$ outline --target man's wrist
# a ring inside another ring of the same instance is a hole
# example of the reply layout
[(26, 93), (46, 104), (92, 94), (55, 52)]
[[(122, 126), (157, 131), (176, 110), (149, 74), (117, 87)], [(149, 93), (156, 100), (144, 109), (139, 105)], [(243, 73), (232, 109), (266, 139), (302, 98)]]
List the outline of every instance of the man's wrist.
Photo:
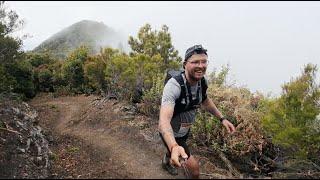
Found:
[(219, 119), (222, 124), (222, 121), (226, 119), (224, 116), (220, 118)]
[(173, 149), (173, 148), (177, 146), (179, 146), (176, 142), (175, 144), (171, 146), (170, 151), (171, 153)]

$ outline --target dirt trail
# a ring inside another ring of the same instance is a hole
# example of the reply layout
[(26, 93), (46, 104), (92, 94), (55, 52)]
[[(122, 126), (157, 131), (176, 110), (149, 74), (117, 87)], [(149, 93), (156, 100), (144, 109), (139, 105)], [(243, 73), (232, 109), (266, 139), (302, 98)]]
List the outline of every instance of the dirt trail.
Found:
[[(34, 99), (29, 103), (39, 111), (39, 117), (41, 125), (48, 131), (52, 131), (53, 136), (60, 136), (55, 138), (65, 139), (66, 136), (73, 139), (69, 142), (76, 142), (81, 141), (81, 144), (75, 143), (67, 146), (77, 147), (78, 153), (77, 158), (88, 158), (81, 162), (91, 162), (87, 167), (91, 169), (89, 173), (86, 177), (83, 173), (88, 171), (83, 163), (74, 162), (75, 165), (65, 165), (65, 162), (61, 162), (58, 169), (62, 166), (68, 170), (64, 176), (59, 175), (62, 171), (52, 170), (61, 177), (68, 177), (77, 178), (81, 177), (104, 178), (155, 178), (160, 179), (185, 178), (181, 168), (178, 176), (171, 176), (161, 168), (161, 156), (164, 149), (161, 144), (152, 131), (155, 129), (155, 123), (151, 124), (147, 124), (148, 129), (138, 125), (146, 125), (145, 121), (140, 117), (135, 117), (134, 120), (124, 120), (125, 114), (118, 108), (122, 106), (117, 102), (100, 100), (93, 96), (88, 96), (64, 97), (54, 98), (46, 96), (41, 96)], [(66, 147), (56, 148), (56, 154), (60, 154)], [(70, 176), (69, 172), (74, 172)], [(95, 151), (98, 153), (90, 153)]]

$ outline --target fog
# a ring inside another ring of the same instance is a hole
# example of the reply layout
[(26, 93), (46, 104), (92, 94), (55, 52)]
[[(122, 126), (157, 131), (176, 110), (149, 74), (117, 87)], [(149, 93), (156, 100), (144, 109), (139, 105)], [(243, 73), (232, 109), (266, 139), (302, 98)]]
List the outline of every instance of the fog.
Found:
[(201, 44), (208, 50), (209, 60), (209, 73), (215, 68), (220, 69), (222, 65), (230, 65), (229, 81), (235, 81), (238, 86), (248, 87), (252, 92), (259, 91), (265, 94), (270, 93), (277, 95), (281, 92), (281, 85), (300, 74), (304, 65), (308, 63), (319, 65), (320, 52), (318, 48), (320, 44), (320, 26), (319, 22), (320, 14), (320, 2), (278, 2), (274, 1), (268, 2), (160, 2), (39, 2), (17, 2), (11, 1), (7, 3), (7, 7), (17, 12), (20, 17), (25, 20), (25, 26), (18, 34), (28, 34), (32, 36), (24, 40), (24, 50), (31, 50), (49, 37), (72, 24), (86, 19), (101, 22), (128, 37), (137, 35), (139, 28), (148, 23), (155, 29), (160, 30), (161, 25), (166, 24), (169, 28), (173, 44), (182, 58), (187, 48), (195, 44)]

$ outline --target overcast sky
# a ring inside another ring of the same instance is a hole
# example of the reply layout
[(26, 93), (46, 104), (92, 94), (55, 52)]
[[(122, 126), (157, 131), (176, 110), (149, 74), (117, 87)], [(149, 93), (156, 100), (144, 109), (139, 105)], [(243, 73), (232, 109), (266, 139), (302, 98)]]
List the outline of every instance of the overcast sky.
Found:
[(320, 65), (320, 2), (278, 2), (274, 1), (268, 2), (182, 2), (82, 2), (68, 2), (64, 1), (58, 2), (40, 2), (8, 1), (7, 7), (17, 12), (20, 17), (25, 21), (25, 27), (19, 32), (33, 36), (24, 41), (24, 50), (30, 50), (55, 33), (72, 24), (85, 19), (102, 22), (108, 26), (127, 35), (136, 36), (140, 27), (147, 23), (151, 24), (152, 28), (159, 30), (162, 24), (166, 24), (172, 37), (173, 44), (183, 58), (187, 48), (195, 44), (201, 44), (207, 49), (210, 60), (208, 70), (212, 71), (214, 67), (220, 69), (222, 65), (230, 64), (230, 79), (236, 81), (236, 85), (247, 87), (253, 92), (257, 91), (274, 95), (280, 94), (282, 84), (301, 74), (303, 66), (308, 63)]

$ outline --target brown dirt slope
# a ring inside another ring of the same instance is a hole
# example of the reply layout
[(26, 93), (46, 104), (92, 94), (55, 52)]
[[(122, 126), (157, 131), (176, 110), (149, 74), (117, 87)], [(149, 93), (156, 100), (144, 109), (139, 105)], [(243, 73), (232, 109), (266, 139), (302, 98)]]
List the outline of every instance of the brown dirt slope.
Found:
[(49, 139), (50, 147), (53, 153), (53, 164), (51, 168), (51, 178), (167, 178), (185, 178), (181, 168), (178, 176), (171, 176), (161, 168), (161, 157), (165, 149), (162, 144), (156, 130), (157, 126), (157, 120), (151, 119), (136, 113), (134, 106), (129, 106), (123, 103), (113, 100), (108, 100), (95, 96), (86, 96), (62, 97), (54, 98), (46, 93), (33, 99), (30, 103), (39, 113), (40, 124), (43, 128), (45, 133)]

